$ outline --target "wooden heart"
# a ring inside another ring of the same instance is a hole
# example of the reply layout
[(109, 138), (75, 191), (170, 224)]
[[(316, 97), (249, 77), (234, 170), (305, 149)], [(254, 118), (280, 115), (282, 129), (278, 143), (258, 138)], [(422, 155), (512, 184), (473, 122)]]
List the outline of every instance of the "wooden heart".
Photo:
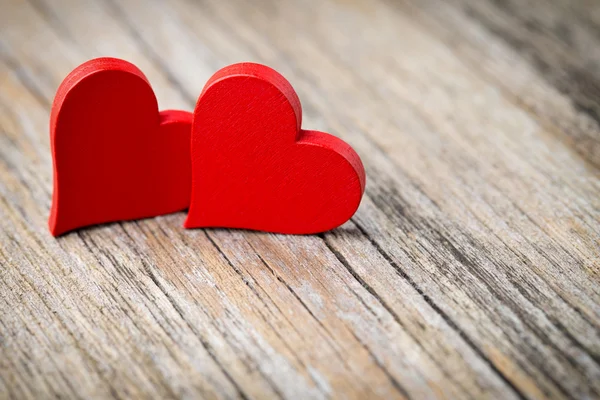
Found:
[(156, 97), (146, 78), (138, 68), (126, 61), (110, 58), (101, 58), (86, 62), (71, 72), (59, 87), (51, 111), (50, 133), (54, 170), (54, 188), (49, 223), (50, 232), (56, 236), (73, 229), (94, 224), (148, 217), (179, 211), (188, 207), (190, 196), (190, 149), (191, 113), (174, 110), (159, 112)]
[(330, 230), (346, 222), (357, 211), (365, 186), (365, 172), (360, 158), (350, 146), (338, 138), (323, 132), (301, 130), (301, 107), (299, 99), (289, 82), (274, 70), (263, 65), (244, 63), (226, 67), (215, 74), (206, 85), (196, 105), (192, 128), (192, 199), (185, 227), (217, 227), (240, 228), (291, 234), (309, 234)]

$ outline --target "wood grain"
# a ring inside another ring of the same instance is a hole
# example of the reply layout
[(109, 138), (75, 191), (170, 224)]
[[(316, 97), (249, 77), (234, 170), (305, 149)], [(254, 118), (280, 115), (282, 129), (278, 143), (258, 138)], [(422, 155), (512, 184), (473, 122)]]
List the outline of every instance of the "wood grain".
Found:
[[(600, 201), (599, 8), (587, 0), (524, 1), (408, 0), (255, 1), (175, 1), (4, 0), (0, 19), (0, 398), (121, 398), (144, 397), (179, 398), (600, 398)], [(95, 56), (121, 57), (137, 64), (150, 80), (162, 108), (192, 109), (206, 79), (225, 64), (243, 61), (264, 62), (286, 75), (302, 99), (305, 126), (336, 134), (353, 146), (364, 161), (368, 177), (366, 195), (357, 214), (343, 227), (318, 236), (285, 236), (234, 230), (182, 230), (183, 214), (85, 229), (54, 240), (46, 229), (52, 183), (48, 127), (50, 103), (60, 82), (75, 65)]]

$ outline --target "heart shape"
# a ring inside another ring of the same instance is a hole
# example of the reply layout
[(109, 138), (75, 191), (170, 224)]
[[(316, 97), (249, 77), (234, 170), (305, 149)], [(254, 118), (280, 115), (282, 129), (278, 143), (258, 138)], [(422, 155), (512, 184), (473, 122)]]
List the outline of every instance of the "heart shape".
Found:
[(190, 152), (191, 113), (172, 110), (159, 112), (156, 97), (147, 79), (137, 67), (123, 60), (111, 58), (100, 58), (83, 63), (68, 75), (58, 89), (51, 111), (50, 130), (54, 172), (54, 187), (49, 224), (50, 231), (55, 236), (76, 228), (100, 223), (149, 217), (183, 210), (189, 206), (191, 173)]
[(301, 107), (299, 99), (289, 82), (273, 69), (259, 64), (243, 63), (229, 66), (219, 71), (208, 81), (195, 107), (192, 129), (192, 196), (185, 228), (206, 227), (240, 228), (290, 234), (310, 234), (330, 230), (346, 222), (357, 211), (365, 186), (365, 172), (360, 158), (350, 146), (341, 140), (327, 133), (301, 130)]

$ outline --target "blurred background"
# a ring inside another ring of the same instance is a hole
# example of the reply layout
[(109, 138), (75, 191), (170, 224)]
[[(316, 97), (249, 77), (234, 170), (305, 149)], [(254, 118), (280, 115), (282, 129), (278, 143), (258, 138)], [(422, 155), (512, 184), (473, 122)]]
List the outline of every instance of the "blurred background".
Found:
[[(544, 114), (561, 129), (553, 132), (567, 142), (588, 161), (597, 166), (600, 159), (598, 132), (598, 64), (600, 53), (597, 48), (599, 5), (584, 0), (471, 1), (467, 0), (381, 1), (340, 0), (316, 1), (203, 1), (181, 0), (168, 1), (2, 0), (0, 19), (0, 47), (4, 75), (12, 71), (25, 79), (38, 99), (49, 104), (60, 81), (75, 66), (88, 59), (100, 56), (122, 57), (138, 65), (153, 84), (161, 107), (191, 109), (207, 78), (224, 65), (245, 60), (266, 63), (283, 73), (294, 85), (304, 105), (305, 119), (311, 129), (330, 130), (344, 137), (347, 130), (359, 131), (384, 145), (406, 146), (417, 159), (426, 159), (436, 147), (422, 141), (430, 139), (442, 145), (446, 136), (476, 137), (483, 134), (496, 136), (495, 130), (514, 130), (520, 121), (499, 111), (496, 95), (500, 89), (531, 111)], [(591, 124), (591, 130), (574, 126), (560, 102), (585, 115), (576, 125)], [(561, 94), (552, 104), (539, 98), (546, 89)], [(3, 96), (10, 90), (4, 82)], [(524, 127), (524, 135), (534, 128)]]

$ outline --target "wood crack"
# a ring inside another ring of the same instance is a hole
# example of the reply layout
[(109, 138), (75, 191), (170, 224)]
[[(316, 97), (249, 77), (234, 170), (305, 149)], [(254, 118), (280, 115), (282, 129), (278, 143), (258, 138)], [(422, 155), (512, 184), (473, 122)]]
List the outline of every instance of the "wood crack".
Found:
[(526, 397), (498, 368), (473, 341), (432, 299), (414, 282), (407, 273), (403, 271), (387, 253), (367, 232), (357, 221), (353, 221), (361, 233), (367, 238), (370, 243), (403, 279), (409, 283), (410, 285), (423, 299), (445, 322), (449, 326), (462, 338), (482, 360), (485, 364), (497, 374), (503, 382), (507, 385), (522, 399), (526, 399)]

